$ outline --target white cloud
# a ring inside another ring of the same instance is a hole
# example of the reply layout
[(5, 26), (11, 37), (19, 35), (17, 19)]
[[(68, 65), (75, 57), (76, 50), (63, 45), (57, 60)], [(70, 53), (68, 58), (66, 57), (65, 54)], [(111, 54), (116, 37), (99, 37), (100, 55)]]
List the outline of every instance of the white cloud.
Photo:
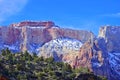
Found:
[(0, 0), (0, 24), (3, 20), (4, 21), (9, 17), (17, 13), (23, 9), (26, 4), (28, 0)]

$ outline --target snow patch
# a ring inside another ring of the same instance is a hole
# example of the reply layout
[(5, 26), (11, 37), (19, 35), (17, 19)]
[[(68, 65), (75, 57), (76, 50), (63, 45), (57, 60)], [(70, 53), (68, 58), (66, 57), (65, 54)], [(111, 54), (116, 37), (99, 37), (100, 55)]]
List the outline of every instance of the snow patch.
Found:
[(52, 47), (50, 48), (57, 49), (58, 47), (59, 50), (63, 48), (63, 46), (67, 48), (65, 49), (67, 49), (71, 50), (69, 49), (74, 50), (79, 50), (82, 45), (82, 44), (79, 40), (68, 38), (58, 38), (60, 39), (56, 39), (49, 42), (45, 44), (45, 47), (50, 46)]
[(110, 66), (113, 71), (120, 76), (120, 53), (110, 53), (108, 54), (109, 56), (109, 60)]
[(20, 51), (19, 46), (21, 45), (17, 42), (11, 45), (9, 45), (1, 43), (0, 46), (1, 44), (0, 49), (3, 50), (1, 49), (6, 49), (7, 48), (13, 52), (17, 52)]
[(41, 54), (48, 55), (46, 54), (51, 55), (55, 53), (56, 54), (62, 54), (60, 55), (65, 54), (66, 54), (71, 51), (74, 51), (72, 52), (77, 51), (77, 53), (80, 49), (80, 48), (83, 44), (82, 45), (81, 41), (75, 39), (62, 37), (62, 38), (55, 39), (50, 41), (46, 43), (41, 47), (39, 48), (39, 52), (38, 56), (43, 55)]
[(34, 26), (30, 27), (32, 26), (27, 26), (27, 28), (34, 29), (45, 29), (45, 27), (43, 26), (36, 26), (38, 27)]
[(112, 30), (113, 35), (114, 34), (118, 32), (116, 30)]

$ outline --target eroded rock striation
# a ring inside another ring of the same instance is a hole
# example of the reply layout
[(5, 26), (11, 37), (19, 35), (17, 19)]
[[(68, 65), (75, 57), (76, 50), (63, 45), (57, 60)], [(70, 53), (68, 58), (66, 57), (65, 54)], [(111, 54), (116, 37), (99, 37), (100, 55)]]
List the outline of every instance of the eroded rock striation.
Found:
[(110, 80), (120, 80), (120, 43), (119, 45), (120, 39), (119, 35), (120, 33), (120, 27), (116, 27), (106, 26), (100, 28), (99, 35), (96, 37), (92, 32), (81, 30), (76, 30), (64, 28), (61, 28), (51, 21), (37, 21), (39, 22), (31, 21), (23, 21), (23, 22), (12, 24), (7, 27), (0, 27), (0, 50), (7, 48), (14, 52), (23, 51), (29, 51), (30, 53), (34, 52), (38, 54), (38, 56), (42, 56), (46, 58), (46, 57), (50, 57), (52, 56), (57, 61), (62, 61), (70, 64), (73, 68), (86, 67), (90, 69), (90, 71), (94, 72), (94, 74), (98, 75), (105, 76)]

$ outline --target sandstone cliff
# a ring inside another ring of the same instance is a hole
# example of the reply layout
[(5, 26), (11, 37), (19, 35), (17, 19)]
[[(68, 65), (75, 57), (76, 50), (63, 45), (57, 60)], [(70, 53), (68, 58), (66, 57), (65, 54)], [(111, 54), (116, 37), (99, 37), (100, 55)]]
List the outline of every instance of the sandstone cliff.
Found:
[(119, 37), (120, 31), (120, 27), (116, 26), (117, 27), (106, 26), (105, 27), (101, 27), (100, 30), (99, 35), (98, 36), (105, 39), (107, 46), (107, 50), (110, 52), (120, 52), (120, 43), (119, 45), (120, 39), (120, 35)]
[(99, 36), (98, 34), (99, 38), (103, 38), (105, 40), (106, 48), (108, 52), (107, 51), (108, 55), (107, 57), (108, 59), (108, 64), (107, 68), (110, 68), (108, 69), (109, 75), (108, 76), (109, 80), (120, 80), (120, 43), (119, 45), (120, 41), (120, 36), (119, 38), (120, 31), (120, 27), (119, 26), (113, 27), (115, 26), (104, 26), (106, 27), (101, 27), (100, 29)]
[(72, 38), (75, 39), (79, 40), (84, 43), (86, 41), (90, 39), (90, 37), (94, 36), (91, 32), (80, 30), (76, 30), (61, 28), (55, 25), (55, 23), (50, 21), (42, 22), (36, 22), (27, 21), (18, 23), (14, 24), (9, 25), (11, 26), (5, 27), (0, 27), (0, 49), (3, 49), (7, 47), (11, 50), (14, 51), (23, 51), (27, 50), (32, 53), (32, 52), (36, 52), (37, 54), (38, 50), (37, 49), (47, 42), (52, 41), (50, 40), (56, 39), (62, 37)]

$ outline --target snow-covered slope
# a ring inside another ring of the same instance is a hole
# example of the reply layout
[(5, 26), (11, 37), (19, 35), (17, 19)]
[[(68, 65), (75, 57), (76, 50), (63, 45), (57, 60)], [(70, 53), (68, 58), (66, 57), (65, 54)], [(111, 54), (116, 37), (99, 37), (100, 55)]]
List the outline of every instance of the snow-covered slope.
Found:
[(73, 50), (79, 50), (79, 49), (82, 45), (82, 44), (79, 40), (68, 38), (60, 38), (53, 40), (49, 42), (44, 45), (45, 47), (49, 46), (53, 48), (51, 49), (55, 49), (54, 50), (58, 48), (59, 48), (59, 50), (63, 48), (64, 47), (66, 47), (66, 49)]
[(115, 80), (120, 80), (120, 53), (109, 53), (109, 61), (110, 67), (109, 65), (110, 69), (109, 68), (110, 71), (110, 79)]
[(44, 44), (40, 49), (40, 51), (38, 55), (41, 56), (41, 55), (46, 57), (53, 56), (53, 54), (65, 54), (73, 52), (77, 51), (75, 52), (78, 52), (79, 51), (81, 46), (82, 46), (82, 43), (78, 40), (70, 38), (57, 38), (59, 39), (52, 40), (49, 42)]

